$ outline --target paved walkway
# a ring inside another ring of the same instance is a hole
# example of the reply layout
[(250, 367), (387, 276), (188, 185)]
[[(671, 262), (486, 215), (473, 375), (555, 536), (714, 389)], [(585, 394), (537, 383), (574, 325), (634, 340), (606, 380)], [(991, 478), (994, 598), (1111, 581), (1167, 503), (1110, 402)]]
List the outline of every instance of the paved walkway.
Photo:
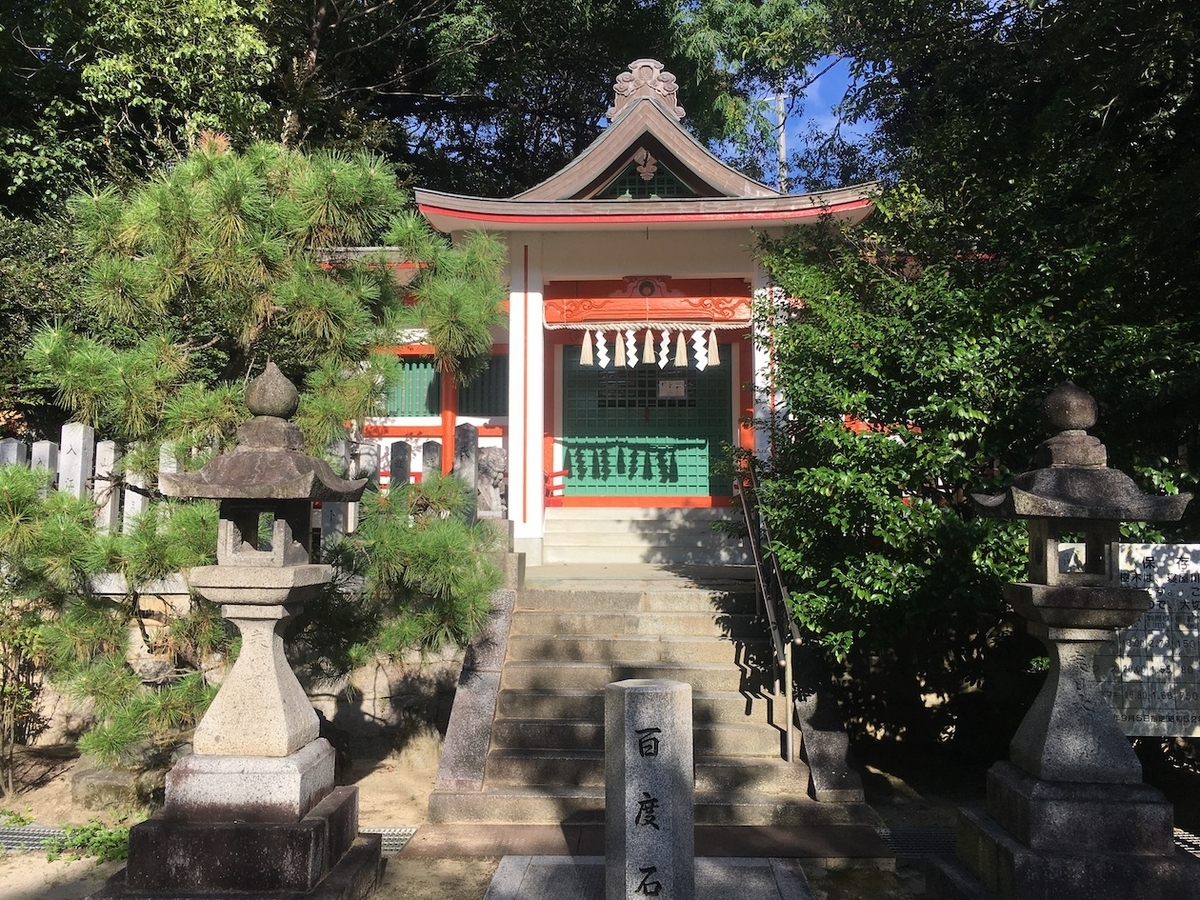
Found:
[[(697, 825), (695, 829), (695, 852), (698, 857), (725, 858), (759, 857), (796, 859), (817, 864), (841, 863), (887, 870), (894, 868), (895, 857), (874, 828), (860, 825), (826, 825), (811, 827)], [(599, 823), (552, 825), (422, 825), (401, 851), (404, 857), (483, 858), (511, 855), (549, 857), (602, 857), (604, 853), (604, 825)]]
[[(483, 900), (558, 900), (565, 897), (574, 900), (605, 900), (605, 866), (603, 857), (536, 857), (506, 856), (500, 863)], [(751, 858), (729, 858), (715, 859), (697, 858), (695, 862), (695, 900), (815, 900), (799, 862), (792, 860)]]

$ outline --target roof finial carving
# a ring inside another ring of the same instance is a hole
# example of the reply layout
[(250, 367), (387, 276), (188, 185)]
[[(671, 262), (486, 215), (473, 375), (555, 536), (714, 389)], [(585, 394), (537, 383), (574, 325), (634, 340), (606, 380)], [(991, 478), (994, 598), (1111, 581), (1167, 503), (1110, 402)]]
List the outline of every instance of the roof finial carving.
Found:
[(606, 113), (610, 122), (621, 114), (627, 105), (644, 96), (657, 99), (666, 111), (678, 119), (682, 119), (685, 113), (677, 101), (678, 84), (674, 75), (665, 71), (662, 63), (652, 59), (638, 59), (629, 65), (627, 70), (618, 75), (614, 84), (614, 104)]

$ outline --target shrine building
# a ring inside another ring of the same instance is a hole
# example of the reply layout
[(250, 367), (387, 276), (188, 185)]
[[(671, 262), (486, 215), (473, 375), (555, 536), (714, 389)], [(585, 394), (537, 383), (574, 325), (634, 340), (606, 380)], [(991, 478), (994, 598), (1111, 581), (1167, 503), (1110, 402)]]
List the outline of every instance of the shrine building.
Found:
[(509, 247), (508, 327), (497, 332), (489, 369), (447, 404), (431, 359), (417, 348), (404, 350), (404, 380), (392, 395), (387, 416), (371, 421), (364, 433), (384, 444), (409, 439), (419, 457), (421, 442), (444, 434), (446, 424), (469, 422), (478, 427), (481, 445), (503, 447), (507, 456), (506, 516), (512, 523), (513, 545), (533, 565), (560, 562), (721, 562), (729, 557), (706, 533), (712, 517), (728, 514), (733, 489), (724, 465), (730, 445), (755, 450), (756, 434), (750, 422), (769, 400), (769, 359), (752, 332), (751, 298), (770, 289), (769, 279), (752, 255), (757, 233), (775, 234), (831, 216), (856, 224), (873, 209), (865, 187), (789, 195), (748, 178), (721, 162), (683, 127), (675, 78), (655, 60), (641, 59), (617, 77), (606, 129), (574, 161), (543, 182), (511, 198), (493, 199), (417, 189), (418, 209), (436, 229), (453, 237), (476, 229), (496, 233)]

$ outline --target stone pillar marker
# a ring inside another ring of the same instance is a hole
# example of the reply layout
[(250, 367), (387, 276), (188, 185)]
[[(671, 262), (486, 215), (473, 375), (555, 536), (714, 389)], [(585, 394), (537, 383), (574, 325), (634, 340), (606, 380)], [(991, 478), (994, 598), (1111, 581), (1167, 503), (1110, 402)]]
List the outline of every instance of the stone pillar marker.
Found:
[(606, 779), (605, 870), (606, 900), (640, 900), (649, 896), (666, 900), (693, 900), (695, 895), (694, 824), (694, 783), (691, 685), (662, 679), (632, 679), (607, 685), (605, 697), (605, 765)]
[(412, 447), (406, 440), (401, 439), (392, 443), (389, 448), (390, 462), (389, 491), (393, 488), (408, 485), (411, 481)]
[(114, 441), (106, 440), (97, 443), (95, 453), (95, 467), (94, 496), (97, 503), (96, 522), (98, 528), (103, 531), (113, 531), (118, 524), (121, 512), (121, 491), (117, 484), (119, 477), (118, 469), (122, 454), (120, 449)]
[(453, 462), (452, 474), (464, 481), (468, 488), (468, 500), (464, 511), (468, 524), (474, 524), (477, 518), (478, 504), (477, 474), (478, 470), (479, 447), (478, 428), (470, 423), (457, 425), (455, 432), (455, 458)]
[(23, 465), (26, 461), (28, 449), (24, 443), (14, 438), (0, 439), (0, 465)]
[(61, 448), (59, 458), (58, 488), (78, 498), (91, 495), (87, 484), (93, 476), (94, 468), (95, 433), (92, 427), (81, 423), (71, 422), (63, 426), (61, 434)]
[(442, 474), (442, 455), (443, 449), (441, 443), (437, 441), (425, 441), (422, 445), (422, 477), (426, 479)]

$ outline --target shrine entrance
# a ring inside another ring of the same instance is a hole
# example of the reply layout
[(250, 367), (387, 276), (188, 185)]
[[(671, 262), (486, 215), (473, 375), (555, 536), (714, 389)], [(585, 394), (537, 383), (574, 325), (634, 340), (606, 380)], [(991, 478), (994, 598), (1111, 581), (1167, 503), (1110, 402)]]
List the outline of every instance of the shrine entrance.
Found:
[(569, 473), (563, 480), (563, 496), (668, 496), (728, 494), (727, 480), (717, 474), (720, 461), (728, 456), (728, 446), (735, 441), (731, 366), (704, 369), (676, 365), (602, 368), (580, 365), (578, 346), (564, 346), (561, 448), (561, 468)]

